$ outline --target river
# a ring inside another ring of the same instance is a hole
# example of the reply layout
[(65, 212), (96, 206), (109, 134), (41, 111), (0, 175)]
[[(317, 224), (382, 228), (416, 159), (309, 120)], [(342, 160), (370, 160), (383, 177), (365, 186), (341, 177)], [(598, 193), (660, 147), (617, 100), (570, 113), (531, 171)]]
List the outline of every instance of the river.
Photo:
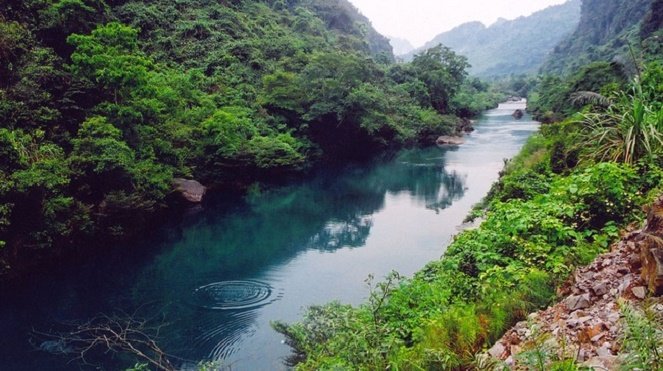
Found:
[[(476, 131), (467, 136), (465, 145), (452, 148), (409, 149), (365, 163), (320, 171), (306, 179), (266, 190), (254, 189), (246, 198), (220, 197), (186, 216), (184, 221), (167, 226), (150, 238), (72, 265), (36, 272), (20, 284), (2, 287), (0, 310), (0, 370), (79, 370), (79, 363), (69, 363), (71, 356), (54, 355), (37, 349), (54, 344), (38, 333), (64, 329), (66, 323), (86, 320), (99, 314), (130, 313), (138, 317), (158, 318), (164, 325), (158, 341), (170, 353), (190, 362), (178, 361), (183, 369), (190, 369), (200, 360), (213, 359), (234, 370), (284, 370), (283, 359), (290, 353), (281, 336), (271, 329), (270, 322), (277, 320), (291, 322), (299, 319), (307, 306), (336, 300), (357, 305), (366, 298), (368, 291), (365, 281), (370, 273), (379, 279), (393, 270), (409, 276), (430, 261), (440, 257), (473, 205), (485, 196), (504, 164), (504, 159), (514, 156), (539, 125), (528, 116), (516, 121), (510, 114), (523, 104), (508, 103), (486, 113), (475, 123)], [(116, 370), (126, 359), (108, 354), (93, 354), (88, 360), (100, 369)]]

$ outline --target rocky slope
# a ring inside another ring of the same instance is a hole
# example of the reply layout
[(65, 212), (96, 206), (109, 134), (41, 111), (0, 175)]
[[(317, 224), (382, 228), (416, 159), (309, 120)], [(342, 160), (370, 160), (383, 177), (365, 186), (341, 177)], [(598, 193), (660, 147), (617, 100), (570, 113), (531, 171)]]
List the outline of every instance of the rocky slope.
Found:
[(544, 310), (529, 315), (527, 321), (520, 322), (506, 333), (488, 352), (489, 356), (504, 361), (511, 369), (522, 369), (526, 354), (534, 349), (547, 354), (548, 359), (572, 359), (576, 362), (591, 368), (612, 370), (617, 369), (627, 356), (622, 350), (624, 322), (621, 308), (626, 302), (638, 308), (647, 301), (651, 309), (663, 316), (663, 305), (656, 295), (660, 295), (663, 288), (663, 249), (660, 244), (663, 233), (663, 196), (650, 209), (646, 228), (628, 234), (612, 247), (612, 251), (600, 256), (590, 265), (577, 270), (569, 280), (559, 291), (561, 299), (558, 303)]

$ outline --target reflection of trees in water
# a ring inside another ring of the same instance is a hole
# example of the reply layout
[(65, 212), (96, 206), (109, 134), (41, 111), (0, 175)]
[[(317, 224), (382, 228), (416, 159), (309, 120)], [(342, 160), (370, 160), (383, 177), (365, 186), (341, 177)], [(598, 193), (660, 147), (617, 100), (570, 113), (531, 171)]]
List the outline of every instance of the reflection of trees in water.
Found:
[[(153, 264), (144, 270), (133, 289), (134, 300), (139, 304), (151, 300), (166, 303), (187, 301), (193, 289), (210, 283), (258, 276), (271, 266), (278, 264), (309, 248), (331, 251), (344, 247), (360, 247), (364, 245), (373, 226), (371, 215), (384, 208), (387, 193), (395, 194), (405, 192), (424, 206), (437, 211), (446, 207), (464, 194), (464, 179), (456, 173), (447, 173), (444, 168), (443, 152), (436, 148), (426, 150), (414, 150), (402, 152), (392, 159), (361, 166), (323, 172), (304, 183), (272, 189), (247, 197), (246, 204), (231, 212), (222, 214), (206, 211), (200, 223), (182, 229), (180, 239), (154, 260)], [(251, 328), (250, 314), (246, 313), (242, 321), (234, 321), (225, 314), (202, 312), (199, 308), (175, 305), (169, 317), (179, 318), (168, 331), (169, 346), (195, 343), (195, 355), (215, 353), (221, 357), (232, 350), (232, 344)], [(206, 336), (202, 342), (196, 340), (198, 330)], [(193, 354), (177, 352), (189, 357)]]
[(441, 186), (437, 196), (431, 200), (427, 199), (426, 208), (433, 210), (437, 213), (444, 209), (448, 208), (455, 201), (463, 197), (466, 188), (465, 181), (465, 177), (454, 172), (449, 176), (442, 177), (442, 186)]
[(365, 245), (368, 235), (373, 224), (370, 217), (362, 217), (358, 216), (349, 220), (338, 222), (330, 222), (319, 232), (310, 238), (309, 245), (312, 248), (329, 251), (333, 251), (342, 247), (351, 247), (355, 248)]
[(374, 189), (383, 196), (387, 193), (398, 193), (407, 192), (416, 200), (430, 209), (437, 211), (448, 207), (456, 200), (462, 197), (465, 191), (465, 177), (454, 172), (449, 174), (445, 169), (443, 152), (437, 148), (422, 150), (411, 150), (403, 151), (393, 160), (374, 167), (366, 174), (353, 180), (357, 183), (350, 185), (355, 188)]

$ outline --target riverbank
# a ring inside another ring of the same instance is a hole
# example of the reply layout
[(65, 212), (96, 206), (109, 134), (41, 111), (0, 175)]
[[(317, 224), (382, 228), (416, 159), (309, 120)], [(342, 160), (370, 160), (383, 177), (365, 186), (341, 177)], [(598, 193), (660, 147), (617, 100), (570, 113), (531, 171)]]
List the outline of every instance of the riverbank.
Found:
[[(656, 299), (656, 294), (661, 292), (661, 261), (648, 258), (653, 251), (659, 250), (659, 243), (651, 239), (663, 236), (661, 218), (663, 211), (663, 198), (659, 198), (650, 208), (646, 225), (643, 229), (629, 232), (611, 247), (611, 251), (600, 255), (590, 264), (575, 271), (572, 275), (558, 290), (557, 304), (529, 315), (526, 321), (519, 322), (491, 347), (487, 355), (498, 360), (511, 369), (531, 366), (532, 357), (541, 364), (565, 362), (600, 370), (634, 369), (659, 369), (662, 365), (657, 354), (655, 333), (661, 330), (663, 311), (660, 298)], [(629, 343), (641, 335), (639, 349), (633, 349)], [(638, 317), (645, 318), (644, 323), (637, 324)], [(642, 351), (648, 353), (643, 357)]]

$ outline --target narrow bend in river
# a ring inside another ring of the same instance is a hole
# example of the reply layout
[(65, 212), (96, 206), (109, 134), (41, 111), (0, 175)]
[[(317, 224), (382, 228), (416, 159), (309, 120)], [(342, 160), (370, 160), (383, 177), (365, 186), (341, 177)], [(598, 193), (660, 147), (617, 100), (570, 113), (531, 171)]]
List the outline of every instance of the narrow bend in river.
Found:
[[(66, 358), (34, 350), (43, 344), (31, 334), (31, 329), (49, 330), (64, 322), (89, 318), (97, 314), (121, 310), (132, 313), (138, 308), (145, 315), (163, 314), (168, 325), (163, 329), (160, 340), (168, 352), (195, 362), (204, 359), (216, 359), (236, 370), (264, 370), (285, 369), (281, 361), (290, 352), (280, 336), (271, 329), (270, 320), (297, 321), (306, 306), (337, 300), (358, 305), (368, 295), (364, 281), (370, 273), (379, 279), (394, 269), (408, 276), (443, 254), (445, 247), (473, 205), (485, 196), (504, 164), (504, 159), (514, 156), (539, 125), (527, 116), (517, 121), (510, 115), (523, 104), (510, 103), (485, 113), (475, 125), (476, 129), (461, 147), (404, 150), (391, 158), (337, 170), (322, 171), (306, 180), (253, 195), (243, 200), (224, 201), (199, 212), (180, 225), (164, 228), (162, 235), (147, 247), (125, 246), (124, 252), (93, 260), (76, 269), (64, 267), (55, 272), (37, 274), (24, 286), (4, 291), (0, 314), (0, 363), (9, 370), (67, 370), (77, 367), (67, 363)], [(115, 361), (101, 357), (104, 369), (116, 369)]]

